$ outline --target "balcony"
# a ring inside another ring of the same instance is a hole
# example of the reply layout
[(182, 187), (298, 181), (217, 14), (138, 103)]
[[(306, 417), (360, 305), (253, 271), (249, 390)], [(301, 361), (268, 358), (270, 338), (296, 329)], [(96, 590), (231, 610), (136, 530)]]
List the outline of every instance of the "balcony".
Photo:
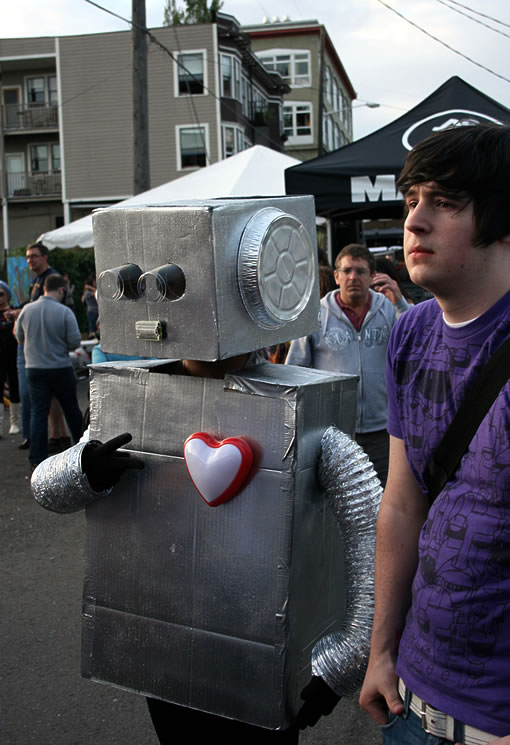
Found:
[(40, 104), (9, 104), (3, 106), (3, 125), (4, 131), (10, 131), (14, 132), (53, 129), (58, 128), (58, 110), (56, 105)]
[(22, 199), (38, 197), (59, 197), (62, 191), (61, 180), (61, 173), (51, 173), (31, 175), (24, 173), (9, 173), (7, 176), (7, 194), (8, 198), (18, 198)]

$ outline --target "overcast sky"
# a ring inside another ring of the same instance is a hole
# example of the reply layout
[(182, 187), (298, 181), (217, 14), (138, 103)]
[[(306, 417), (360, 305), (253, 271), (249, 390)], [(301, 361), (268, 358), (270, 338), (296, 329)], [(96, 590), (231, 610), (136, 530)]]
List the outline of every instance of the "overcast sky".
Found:
[[(427, 36), (381, 4), (380, 0), (316, 0), (312, 3), (301, 0), (225, 0), (222, 10), (236, 17), (241, 24), (260, 23), (264, 16), (288, 16), (293, 20), (316, 19), (326, 27), (358, 96), (354, 118), (354, 136), (359, 138), (390, 122), (421, 101), (450, 77), (456, 75), (506, 106), (510, 107), (510, 83), (474, 65)], [(383, 0), (390, 6), (446, 44), (495, 72), (510, 79), (510, 2), (506, 0), (462, 0), (462, 4), (504, 22), (506, 27), (484, 17), (474, 16), (480, 21), (499, 29), (505, 36), (488, 29), (453, 11), (451, 7), (467, 12), (460, 4), (454, 5), (451, 0)], [(3, 0), (0, 37), (55, 36), (127, 29), (128, 25), (83, 0)], [(162, 25), (164, 0), (146, 0), (148, 26), (155, 27)], [(131, 15), (131, 0), (99, 0), (99, 4), (127, 18)], [(379, 102), (380, 108), (372, 109), (362, 106), (363, 102)]]

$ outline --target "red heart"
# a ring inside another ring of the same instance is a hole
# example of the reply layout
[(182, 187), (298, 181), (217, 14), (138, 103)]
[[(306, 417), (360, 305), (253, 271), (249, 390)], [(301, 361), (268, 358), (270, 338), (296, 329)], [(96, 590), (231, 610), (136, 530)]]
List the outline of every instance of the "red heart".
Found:
[(183, 450), (186, 467), (196, 489), (209, 506), (216, 506), (229, 500), (239, 491), (249, 473), (253, 459), (252, 449), (248, 442), (242, 438), (232, 437), (219, 441), (207, 433), (199, 432), (191, 434), (185, 441)]

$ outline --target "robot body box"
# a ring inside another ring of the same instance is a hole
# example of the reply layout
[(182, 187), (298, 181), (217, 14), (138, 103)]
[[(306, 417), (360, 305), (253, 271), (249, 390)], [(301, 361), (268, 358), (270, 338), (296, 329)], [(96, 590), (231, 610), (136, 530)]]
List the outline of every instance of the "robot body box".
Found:
[[(144, 460), (145, 470), (128, 472), (111, 493), (87, 507), (86, 573), (83, 608), (82, 673), (85, 677), (200, 710), (273, 729), (289, 727), (301, 705), (300, 693), (311, 677), (311, 652), (316, 641), (341, 625), (345, 602), (343, 543), (339, 529), (316, 480), (321, 435), (331, 423), (352, 433), (356, 403), (356, 378), (300, 368), (263, 364), (217, 381), (172, 373), (172, 363), (98, 364), (92, 374), (91, 437), (104, 440), (126, 430), (134, 435), (129, 449)], [(255, 457), (249, 477), (233, 499), (211, 508), (196, 491), (183, 460), (183, 444), (193, 432), (205, 432), (220, 440), (231, 436), (247, 439)]]

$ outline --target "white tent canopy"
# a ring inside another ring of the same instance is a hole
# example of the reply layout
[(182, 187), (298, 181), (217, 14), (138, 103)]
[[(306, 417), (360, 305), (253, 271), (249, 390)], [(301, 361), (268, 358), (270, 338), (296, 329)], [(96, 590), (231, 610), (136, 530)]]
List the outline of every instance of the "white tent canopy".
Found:
[[(285, 184), (284, 173), (285, 169), (301, 162), (293, 158), (260, 145), (256, 145), (234, 156), (154, 188), (118, 203), (119, 205), (162, 204), (191, 199), (205, 199), (235, 196), (280, 196), (285, 194)], [(59, 228), (42, 234), (38, 239), (50, 249), (59, 248), (90, 247), (94, 245), (91, 214)]]

